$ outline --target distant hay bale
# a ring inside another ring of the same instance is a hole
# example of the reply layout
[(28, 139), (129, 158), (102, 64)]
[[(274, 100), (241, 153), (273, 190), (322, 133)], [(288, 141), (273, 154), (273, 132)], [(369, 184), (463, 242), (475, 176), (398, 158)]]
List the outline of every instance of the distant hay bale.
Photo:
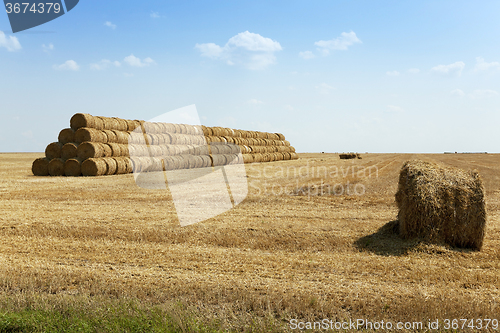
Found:
[(339, 154), (339, 158), (342, 159), (354, 159), (358, 156), (354, 153), (342, 153), (344, 154)]
[(70, 142), (74, 142), (75, 141), (74, 139), (75, 131), (71, 128), (67, 128), (62, 130), (61, 130), (58, 137), (58, 141), (63, 145)]
[(64, 145), (61, 150), (61, 158), (64, 160), (66, 160), (77, 157), (77, 144), (71, 142), (64, 144)]
[[(105, 156), (104, 148), (104, 144), (96, 142), (85, 142), (81, 144), (80, 144), (77, 149), (77, 157), (82, 160), (85, 160), (91, 158), (100, 158)], [(112, 151), (110, 147), (106, 145), (109, 149), (109, 151)]]
[(101, 158), (89, 158), (82, 162), (81, 167), (82, 175), (85, 176), (100, 176), (105, 175), (105, 174), (107, 170), (107, 165), (103, 159)]
[(45, 156), (50, 160), (57, 158), (61, 158), (61, 153), (62, 147), (63, 145), (59, 142), (53, 142), (48, 145), (45, 150)]
[(65, 162), (60, 158), (54, 158), (49, 162), (48, 167), (49, 175), (52, 176), (63, 176), (64, 174), (64, 166)]
[(64, 166), (64, 174), (69, 177), (77, 177), (82, 175), (81, 168), (81, 160), (77, 158), (73, 158), (66, 160)]
[(399, 210), (398, 215), (400, 234), (405, 239), (417, 237), (424, 238), (433, 242), (443, 242), (453, 246), (481, 250), (485, 233), (486, 217), (484, 194), (484, 190), (481, 179), (477, 171), (467, 171), (434, 163), (419, 161), (407, 161), (403, 166), (400, 173), (398, 190), (396, 194), (396, 200)]
[(76, 131), (78, 129), (83, 127), (92, 128), (94, 127), (94, 117), (89, 114), (86, 114), (78, 113), (74, 115), (73, 115), (70, 121), (70, 127)]
[(48, 176), (49, 174), (48, 166), (50, 162), (48, 158), (38, 158), (33, 162), (32, 167), (32, 171), (35, 176)]

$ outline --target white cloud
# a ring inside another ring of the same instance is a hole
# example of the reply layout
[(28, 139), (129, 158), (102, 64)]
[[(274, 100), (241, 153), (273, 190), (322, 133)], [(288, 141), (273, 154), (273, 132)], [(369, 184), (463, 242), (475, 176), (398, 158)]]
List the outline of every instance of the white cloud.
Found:
[(120, 67), (121, 65), (122, 64), (118, 61), (111, 61), (107, 59), (103, 59), (99, 62), (90, 64), (90, 68), (94, 70), (103, 70), (109, 67), (110, 66)]
[(44, 52), (49, 53), (53, 50), (54, 50), (54, 45), (51, 43), (47, 45), (43, 44), (42, 43), (42, 48)]
[(150, 15), (151, 18), (160, 18), (159, 12), (156, 12), (152, 11)]
[(109, 27), (114, 30), (117, 27), (116, 24), (111, 23), (110, 21), (107, 21), (103, 24), (108, 27)]
[(156, 62), (152, 59), (149, 57), (148, 57), (143, 60), (139, 59), (141, 58), (135, 57), (132, 53), (131, 55), (124, 58), (124, 62), (133, 67), (144, 67), (156, 64)]
[(489, 89), (477, 89), (472, 92), (473, 93), (466, 94), (463, 90), (459, 89), (455, 89), (450, 92), (451, 95), (457, 96), (462, 98), (462, 97), (466, 96), (471, 99), (481, 99), (494, 97), (500, 95), (497, 91)]
[(446, 76), (460, 76), (464, 67), (465, 67), (465, 63), (461, 61), (459, 61), (452, 64), (446, 65), (439, 65), (432, 68), (431, 71), (438, 74)]
[(320, 93), (321, 94), (326, 95), (330, 94), (331, 91), (336, 89), (334, 87), (329, 85), (325, 83), (321, 83), (320, 85), (316, 86), (316, 89), (318, 89)]
[(315, 56), (311, 51), (306, 51), (302, 52), (299, 52), (299, 57), (300, 57), (307, 60), (307, 59), (311, 59), (316, 57)]
[(392, 105), (387, 105), (388, 110), (392, 112), (403, 112), (404, 110), (404, 109), (398, 106)]
[(407, 71), (412, 74), (416, 74), (420, 73), (420, 69), (416, 68), (412, 68)]
[(461, 97), (465, 96), (465, 92), (463, 90), (459, 89), (455, 89), (451, 91), (450, 94), (456, 96)]
[(17, 37), (5, 35), (3, 31), (0, 31), (0, 47), (5, 47), (8, 51), (12, 52), (20, 50), (22, 48)]
[(356, 43), (363, 43), (356, 35), (353, 31), (348, 33), (342, 32), (340, 37), (331, 40), (325, 41), (321, 40), (314, 43), (318, 48), (319, 51), (324, 55), (328, 55), (331, 50), (347, 50), (349, 46), (350, 46)]
[(53, 68), (57, 70), (65, 70), (78, 71), (80, 67), (74, 60), (69, 60), (64, 63), (60, 65), (54, 65)]
[(480, 99), (494, 97), (499, 95), (499, 93), (497, 91), (489, 89), (482, 90), (480, 89), (476, 89), (470, 94), (469, 95), (470, 98), (475, 99)]
[(251, 99), (247, 101), (249, 102), (247, 103), (255, 105), (259, 105), (263, 104), (263, 102), (259, 100), (255, 99)]
[(295, 109), (290, 105), (285, 105), (284, 108), (289, 111), (293, 111)]
[(218, 59), (224, 61), (229, 65), (242, 65), (247, 68), (253, 70), (261, 70), (276, 62), (275, 52), (282, 50), (281, 46), (278, 42), (255, 33), (245, 31), (230, 38), (224, 46), (220, 46), (214, 43), (195, 44), (195, 48), (200, 52), (202, 56), (214, 59)]
[(482, 71), (486, 71), (491, 69), (494, 70), (499, 70), (500, 68), (500, 63), (498, 62), (492, 62), (488, 63), (484, 61), (484, 58), (480, 57), (476, 57), (476, 64), (474, 70), (475, 72)]
[(395, 70), (394, 71), (390, 71), (386, 72), (386, 75), (389, 76), (399, 76), (400, 74), (401, 73)]

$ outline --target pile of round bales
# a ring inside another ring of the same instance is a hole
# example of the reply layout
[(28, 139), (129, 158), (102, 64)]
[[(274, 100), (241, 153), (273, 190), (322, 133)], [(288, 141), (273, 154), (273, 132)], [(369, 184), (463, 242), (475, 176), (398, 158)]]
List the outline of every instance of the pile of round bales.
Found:
[(45, 150), (45, 157), (37, 159), (33, 162), (32, 169), (33, 174), (39, 176), (96, 176), (151, 171), (221, 166), (236, 163), (246, 163), (265, 162), (298, 159), (294, 149), (281, 133), (272, 133), (217, 127), (196, 126), (184, 124), (156, 123), (134, 120), (95, 116), (88, 114), (77, 113), (70, 119), (70, 128), (63, 129), (59, 134), (57, 142), (50, 143)]
[(452, 246), (480, 250), (482, 246), (485, 234), (486, 216), (484, 190), (481, 179), (477, 171), (468, 171), (435, 163), (420, 161), (407, 161), (403, 166), (400, 172), (398, 190), (395, 197), (399, 210), (398, 216), (400, 236), (405, 239), (420, 238), (431, 242), (448, 244)]
[(343, 154), (339, 154), (339, 158), (342, 159), (356, 159), (354, 158), (360, 159), (362, 158), (359, 153), (341, 153)]

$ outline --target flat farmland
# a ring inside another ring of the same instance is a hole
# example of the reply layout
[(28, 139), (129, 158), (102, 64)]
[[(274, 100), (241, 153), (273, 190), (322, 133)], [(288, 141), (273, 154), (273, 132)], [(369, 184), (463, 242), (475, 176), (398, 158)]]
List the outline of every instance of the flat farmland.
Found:
[[(296, 319), (300, 321), (365, 319), (391, 321), (423, 321), (451, 318), (500, 318), (500, 154), (362, 154), (362, 159), (340, 160), (337, 154), (299, 154), (299, 160), (246, 165), (249, 192), (247, 198), (232, 210), (200, 223), (184, 227), (179, 225), (171, 195), (168, 191), (142, 189), (135, 184), (133, 175), (90, 177), (36, 177), (31, 174), (31, 162), (42, 154), (0, 154), (0, 289), (3, 297), (19, 306), (55, 306), (74, 299), (91, 304), (119, 299), (133, 300), (146, 307), (178, 304), (202, 322), (213, 323), (221, 330), (290, 330), (289, 320)], [(398, 214), (394, 199), (401, 165), (408, 159), (435, 161), (465, 169), (477, 169), (482, 177), (486, 191), (487, 227), (484, 245), (481, 251), (464, 250), (412, 240), (403, 242), (392, 229)]]

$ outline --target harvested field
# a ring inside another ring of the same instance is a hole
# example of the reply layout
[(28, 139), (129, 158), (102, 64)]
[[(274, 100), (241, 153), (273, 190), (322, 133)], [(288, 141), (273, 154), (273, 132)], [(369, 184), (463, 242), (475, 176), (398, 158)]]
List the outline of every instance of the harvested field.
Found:
[[(423, 155), (401, 154), (363, 154), (363, 159), (340, 160), (338, 154), (299, 154), (299, 160), (245, 165), (249, 184), (249, 196), (234, 209), (207, 221), (185, 227), (179, 227), (169, 191), (143, 189), (136, 186), (132, 174), (95, 177), (34, 177), (30, 165), (44, 154), (1, 154), (0, 213), (0, 290), (20, 300), (32, 295), (44, 300), (60, 300), (79, 296), (91, 302), (96, 299), (133, 298), (146, 305), (181, 303), (199, 313), (200, 320), (216, 320), (221, 330), (232, 329), (240, 332), (253, 326), (255, 330), (274, 325), (276, 331), (287, 331), (289, 320), (295, 318), (303, 321), (329, 319), (346, 320), (423, 321), (451, 318), (499, 318), (500, 296), (500, 154), (435, 154)], [(393, 225), (398, 213), (394, 198), (403, 162), (414, 159), (439, 163), (464, 169), (477, 169), (483, 179), (487, 213), (486, 232), (481, 252), (401, 239)], [(88, 172), (103, 174), (115, 164), (109, 160), (109, 165), (93, 164)], [(117, 160), (116, 169), (127, 168)], [(102, 121), (103, 128), (112, 126)]]

